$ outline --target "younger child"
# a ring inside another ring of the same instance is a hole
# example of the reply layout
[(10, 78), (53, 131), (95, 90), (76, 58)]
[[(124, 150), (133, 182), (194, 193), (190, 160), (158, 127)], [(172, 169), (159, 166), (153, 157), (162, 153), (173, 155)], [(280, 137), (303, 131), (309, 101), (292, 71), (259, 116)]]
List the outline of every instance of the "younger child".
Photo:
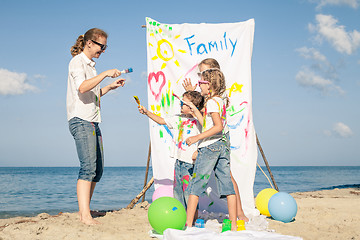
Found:
[(211, 68), (201, 72), (201, 79), (199, 82), (201, 91), (201, 95), (205, 96), (205, 108), (202, 133), (195, 136), (190, 137), (186, 139), (186, 144), (191, 145), (200, 141), (198, 148), (198, 154), (194, 168), (193, 178), (190, 182), (189, 188), (190, 194), (188, 202), (186, 226), (191, 227), (194, 219), (197, 205), (199, 200), (199, 196), (205, 192), (211, 172), (214, 170), (220, 197), (226, 197), (228, 204), (229, 218), (232, 223), (232, 230), (236, 231), (237, 228), (236, 223), (237, 218), (236, 209), (236, 199), (235, 192), (230, 173), (230, 149), (228, 128), (226, 122), (226, 111), (227, 99), (224, 101), (222, 97), (226, 90), (224, 74), (218, 68)]
[[(181, 202), (186, 210), (189, 193), (188, 195), (187, 187), (192, 177), (194, 164), (193, 161), (196, 157), (194, 156), (197, 150), (197, 144), (193, 144), (192, 146), (188, 146), (184, 141), (189, 137), (199, 134), (201, 130), (201, 125), (197, 119), (197, 118), (202, 122), (202, 116), (200, 115), (195, 116), (193, 109), (202, 109), (204, 105), (204, 98), (198, 91), (188, 91), (183, 94), (183, 98), (181, 102), (181, 114), (166, 118), (163, 118), (149, 111), (144, 106), (139, 106), (139, 112), (146, 115), (158, 124), (165, 125), (170, 129), (174, 129), (174, 140), (176, 144), (175, 152), (176, 164), (175, 162), (174, 193), (174, 197)], [(199, 111), (197, 111), (198, 115)]]

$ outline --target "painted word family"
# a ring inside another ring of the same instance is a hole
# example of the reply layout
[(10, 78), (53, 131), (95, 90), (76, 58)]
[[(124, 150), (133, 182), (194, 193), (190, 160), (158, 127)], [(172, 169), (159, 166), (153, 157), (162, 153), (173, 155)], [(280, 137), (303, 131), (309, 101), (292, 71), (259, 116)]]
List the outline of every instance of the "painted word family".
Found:
[(195, 34), (192, 35), (184, 38), (186, 42), (189, 49), (190, 55), (193, 55), (193, 52), (195, 52), (194, 54), (202, 55), (211, 53), (213, 51), (231, 51), (231, 58), (233, 55), (236, 47), (237, 41), (237, 39), (232, 39), (228, 37), (226, 32), (225, 31), (223, 35), (220, 39), (207, 41), (205, 42), (197, 42), (197, 39)]

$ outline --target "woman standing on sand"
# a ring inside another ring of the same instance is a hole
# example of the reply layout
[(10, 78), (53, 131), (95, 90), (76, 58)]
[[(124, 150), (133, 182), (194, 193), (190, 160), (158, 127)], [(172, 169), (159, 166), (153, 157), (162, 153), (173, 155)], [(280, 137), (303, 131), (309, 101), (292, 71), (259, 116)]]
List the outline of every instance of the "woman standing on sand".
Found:
[(73, 57), (69, 64), (67, 95), (67, 118), (69, 125), (69, 130), (74, 138), (80, 163), (80, 167), (77, 184), (77, 196), (78, 200), (80, 221), (88, 225), (99, 224), (99, 222), (93, 219), (90, 212), (90, 201), (96, 185), (102, 176), (104, 163), (103, 154), (102, 138), (99, 123), (101, 122), (100, 107), (100, 98), (108, 92), (124, 85), (126, 79), (117, 79), (112, 83), (100, 89), (100, 83), (107, 77), (115, 78), (120, 76), (121, 72), (117, 69), (113, 69), (105, 71), (99, 74), (96, 73), (94, 58), (99, 58), (107, 47), (107, 35), (102, 29), (94, 28), (87, 31), (85, 34), (78, 37), (76, 43), (71, 48), (71, 53)]

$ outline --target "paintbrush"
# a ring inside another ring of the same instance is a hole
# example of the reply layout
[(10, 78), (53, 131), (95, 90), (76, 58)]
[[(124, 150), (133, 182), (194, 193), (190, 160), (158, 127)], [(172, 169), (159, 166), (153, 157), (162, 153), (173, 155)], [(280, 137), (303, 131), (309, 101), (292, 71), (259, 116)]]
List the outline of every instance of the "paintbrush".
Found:
[(175, 93), (171, 94), (182, 102), (185, 103), (182, 99), (180, 99), (179, 95), (178, 97)]
[(131, 68), (126, 69), (121, 71), (122, 75), (124, 73), (129, 73), (133, 72), (133, 69)]
[(136, 96), (134, 96), (134, 98), (140, 108), (141, 104), (140, 106), (140, 101), (138, 97)]

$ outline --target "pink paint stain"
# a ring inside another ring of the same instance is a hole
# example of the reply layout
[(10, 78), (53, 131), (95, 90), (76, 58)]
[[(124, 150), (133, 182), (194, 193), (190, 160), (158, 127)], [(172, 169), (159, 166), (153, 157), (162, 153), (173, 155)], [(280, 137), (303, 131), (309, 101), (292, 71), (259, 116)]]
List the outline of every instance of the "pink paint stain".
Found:
[(198, 67), (198, 64), (196, 64), (185, 74), (184, 78), (185, 77), (197, 67)]
[(183, 191), (185, 191), (187, 188), (189, 184), (190, 178), (190, 176), (189, 175), (185, 175), (184, 177), (183, 175), (182, 181), (183, 185), (182, 186)]
[[(158, 73), (153, 72), (149, 73), (148, 80), (148, 85), (152, 94), (155, 98), (156, 101), (159, 101), (162, 89), (164, 86), (166, 82), (166, 78), (164, 73), (161, 71), (157, 72)], [(152, 83), (153, 85), (154, 81), (153, 81), (154, 79), (157, 84), (160, 80), (160, 86), (157, 88), (159, 89), (153, 89)], [(160, 79), (161, 76), (161, 81)]]

